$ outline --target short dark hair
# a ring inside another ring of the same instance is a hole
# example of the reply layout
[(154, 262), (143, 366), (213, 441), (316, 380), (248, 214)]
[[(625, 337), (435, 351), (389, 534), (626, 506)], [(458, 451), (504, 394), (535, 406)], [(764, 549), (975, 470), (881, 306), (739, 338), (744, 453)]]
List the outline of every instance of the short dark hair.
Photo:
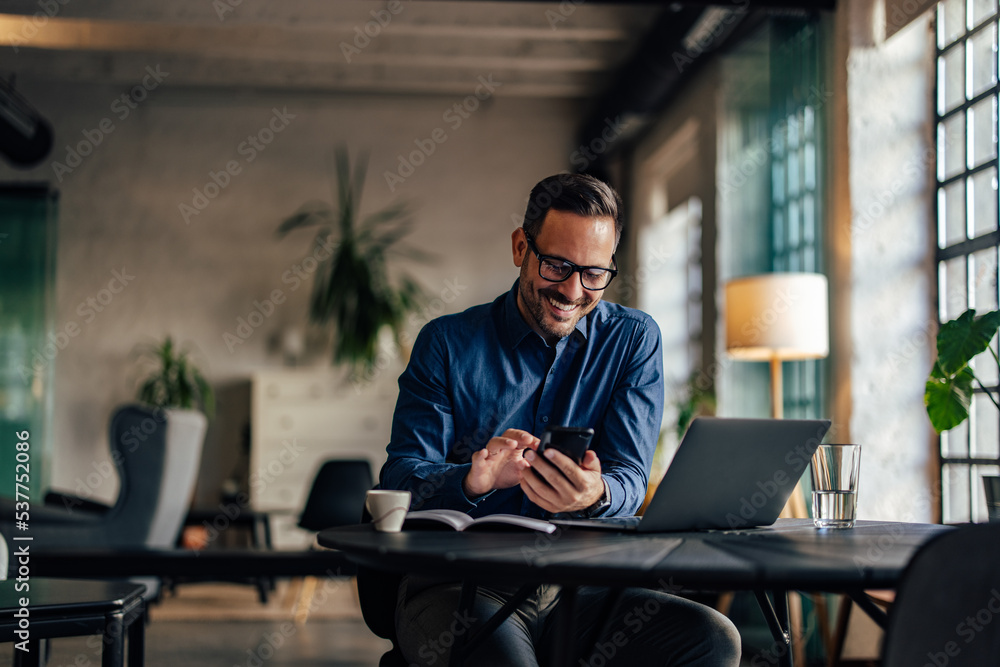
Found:
[(620, 239), (623, 226), (622, 201), (617, 192), (606, 183), (594, 177), (584, 174), (573, 174), (563, 173), (548, 177), (537, 183), (531, 191), (522, 227), (531, 238), (537, 238), (541, 230), (542, 223), (550, 210), (564, 211), (587, 217), (610, 217), (615, 223), (615, 245), (616, 249)]

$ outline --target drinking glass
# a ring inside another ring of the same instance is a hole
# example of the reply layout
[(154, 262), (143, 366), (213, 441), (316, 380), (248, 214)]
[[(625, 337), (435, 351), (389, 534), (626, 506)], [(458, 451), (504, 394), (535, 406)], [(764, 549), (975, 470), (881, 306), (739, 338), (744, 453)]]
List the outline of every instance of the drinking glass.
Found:
[(839, 529), (852, 528), (855, 524), (861, 453), (861, 446), (854, 444), (827, 444), (819, 446), (813, 457), (811, 466), (813, 487), (813, 521), (816, 528), (834, 528)]

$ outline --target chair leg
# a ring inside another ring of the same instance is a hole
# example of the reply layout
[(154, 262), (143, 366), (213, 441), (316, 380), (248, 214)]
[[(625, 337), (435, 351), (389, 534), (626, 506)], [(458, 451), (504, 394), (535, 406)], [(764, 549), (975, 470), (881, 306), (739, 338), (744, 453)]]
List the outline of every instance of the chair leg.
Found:
[(308, 576), (303, 579), (302, 587), (297, 603), (294, 616), (294, 621), (296, 625), (301, 625), (305, 624), (308, 618), (317, 583), (316, 577)]
[(814, 593), (809, 595), (816, 609), (817, 624), (824, 653), (829, 653), (832, 645), (833, 641), (829, 625), (829, 608), (827, 595), (823, 593)]
[(791, 592), (788, 595), (788, 602), (789, 628), (793, 641), (793, 664), (799, 667), (805, 667), (806, 661), (804, 623), (802, 605), (802, 599), (799, 593)]
[(832, 642), (828, 654), (827, 667), (836, 667), (840, 664), (843, 651), (846, 641), (846, 637), (853, 601), (846, 595), (840, 595), (838, 608), (836, 625)]
[(734, 592), (730, 591), (719, 594), (715, 606), (716, 610), (722, 614), (728, 617), (734, 598)]
[(257, 589), (260, 604), (267, 605), (269, 596), (269, 591), (273, 588), (271, 580), (269, 577), (258, 577), (254, 579), (254, 584)]

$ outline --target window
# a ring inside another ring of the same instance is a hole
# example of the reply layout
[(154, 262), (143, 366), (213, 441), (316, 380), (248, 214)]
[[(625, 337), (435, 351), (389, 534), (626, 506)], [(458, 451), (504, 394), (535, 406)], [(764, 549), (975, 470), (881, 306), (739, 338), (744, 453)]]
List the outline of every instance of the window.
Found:
[[(955, 318), (968, 308), (984, 311), (998, 308), (998, 190), (997, 181), (998, 29), (997, 0), (947, 0), (937, 6), (936, 140), (937, 144), (938, 309), (941, 322)], [(983, 389), (977, 387), (968, 421), (940, 436), (942, 520), (947, 523), (986, 519), (980, 475), (997, 473), (1000, 467), (1000, 415)], [(989, 391), (996, 391), (998, 383), (996, 363), (985, 354), (973, 362), (973, 370)]]
[[(817, 19), (770, 19), (761, 29), (741, 42), (724, 60), (720, 140), (722, 163), (720, 186), (720, 282), (741, 276), (772, 272), (824, 272), (822, 185), (824, 103), (828, 102), (820, 59), (821, 41)], [(723, 414), (745, 416), (770, 414), (767, 363), (727, 362), (720, 376)], [(811, 418), (826, 415), (825, 388), (826, 360), (786, 362), (782, 365), (785, 418)]]

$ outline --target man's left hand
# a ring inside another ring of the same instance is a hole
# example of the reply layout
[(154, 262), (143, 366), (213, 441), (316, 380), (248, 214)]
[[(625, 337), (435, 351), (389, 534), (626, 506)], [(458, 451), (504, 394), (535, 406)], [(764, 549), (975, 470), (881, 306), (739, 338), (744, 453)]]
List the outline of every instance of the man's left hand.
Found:
[(520, 470), (520, 486), (528, 498), (537, 505), (551, 512), (571, 512), (585, 509), (593, 505), (600, 499), (604, 492), (599, 459), (591, 449), (587, 451), (580, 465), (554, 448), (547, 448), (541, 457), (532, 449), (525, 449), (524, 458), (531, 464), (531, 470)]

